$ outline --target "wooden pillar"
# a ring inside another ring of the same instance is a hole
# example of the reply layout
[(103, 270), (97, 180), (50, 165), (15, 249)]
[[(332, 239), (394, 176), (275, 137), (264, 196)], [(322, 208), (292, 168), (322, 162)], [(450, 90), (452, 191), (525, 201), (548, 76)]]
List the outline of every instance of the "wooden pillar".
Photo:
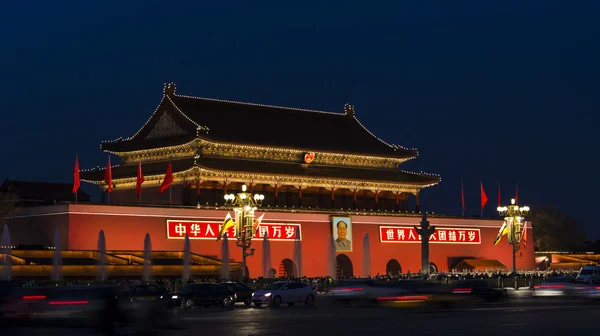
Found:
[[(227, 181), (226, 178), (223, 182), (223, 196), (227, 194)], [(215, 203), (218, 203), (224, 202), (223, 199), (225, 198), (221, 197), (220, 200), (216, 200), (217, 202)], [(221, 203), (223, 204), (225, 203)]]
[(321, 192), (322, 191), (321, 187), (317, 187), (316, 190), (317, 188), (317, 206), (315, 207), (320, 208), (321, 206), (321, 201), (322, 197)]
[(196, 182), (196, 193), (199, 197), (200, 193), (200, 188), (201, 182), (199, 178)]
[(399, 211), (399, 194), (400, 194), (398, 190), (395, 194), (395, 211)]
[(299, 207), (302, 207), (302, 185), (300, 185), (299, 188), (298, 192), (299, 198)]
[(279, 189), (278, 183), (275, 184), (274, 193), (274, 206), (278, 206), (278, 187)]
[(353, 195), (353, 208), (356, 209), (357, 207), (357, 188), (355, 188)]
[(418, 190), (415, 194), (416, 200), (416, 207), (415, 212), (420, 212), (420, 206), (419, 197), (419, 193)]
[(335, 189), (333, 186), (331, 189), (331, 201), (330, 205), (331, 204), (330, 208), (333, 209), (335, 208), (335, 201), (334, 203), (335, 197), (334, 198), (335, 194)]

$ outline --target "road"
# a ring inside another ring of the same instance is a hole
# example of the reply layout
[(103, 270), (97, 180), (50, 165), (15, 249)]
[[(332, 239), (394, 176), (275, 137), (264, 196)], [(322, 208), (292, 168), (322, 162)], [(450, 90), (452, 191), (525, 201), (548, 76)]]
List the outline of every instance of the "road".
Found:
[[(358, 335), (366, 335), (378, 333), (406, 333), (416, 335), (473, 335), (511, 333), (519, 335), (541, 335), (574, 334), (579, 331), (593, 331), (597, 327), (596, 320), (600, 313), (600, 304), (586, 304), (574, 301), (538, 300), (522, 300), (509, 303), (490, 305), (473, 309), (421, 312), (409, 312), (403, 309), (374, 307), (366, 308), (357, 308), (333, 307), (326, 305), (311, 307), (300, 306), (271, 308), (255, 308), (237, 307), (233, 309), (199, 309), (188, 311), (180, 311), (180, 330), (157, 330), (155, 334), (173, 336), (197, 334), (238, 336), (281, 336)], [(46, 336), (50, 333), (65, 336), (97, 335), (99, 333), (86, 329), (70, 329), (54, 327), (21, 327), (3, 329), (11, 336), (19, 335)], [(118, 329), (117, 334), (135, 334), (129, 329)]]

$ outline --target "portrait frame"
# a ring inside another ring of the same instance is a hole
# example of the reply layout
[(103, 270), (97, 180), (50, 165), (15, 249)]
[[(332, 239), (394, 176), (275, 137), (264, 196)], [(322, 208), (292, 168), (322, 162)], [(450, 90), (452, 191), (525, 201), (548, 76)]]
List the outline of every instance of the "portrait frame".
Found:
[[(347, 216), (331, 216), (331, 222), (332, 234), (335, 248), (336, 252), (353, 252), (353, 230), (352, 221), (351, 217)], [(344, 232), (342, 228), (338, 229), (339, 222), (345, 224), (345, 236), (343, 240), (339, 237), (340, 233)]]

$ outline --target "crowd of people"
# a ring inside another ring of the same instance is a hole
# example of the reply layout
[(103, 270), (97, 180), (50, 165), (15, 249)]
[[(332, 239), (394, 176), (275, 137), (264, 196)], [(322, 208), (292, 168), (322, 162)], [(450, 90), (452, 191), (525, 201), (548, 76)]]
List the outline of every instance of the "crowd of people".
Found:
[[(565, 276), (576, 277), (578, 272), (573, 270), (529, 271), (521, 271), (516, 274), (506, 271), (491, 271), (457, 272), (440, 272), (425, 276), (419, 273), (410, 273), (395, 275), (376, 275), (368, 278), (380, 281), (417, 280), (424, 280), (448, 284), (454, 283), (460, 280), (474, 279), (487, 280), (499, 287), (527, 287), (543, 282), (545, 278), (550, 277)], [(325, 291), (333, 285), (346, 281), (355, 281), (353, 277), (345, 277), (337, 280), (331, 277), (289, 277), (281, 276), (274, 278), (264, 278), (260, 277), (255, 279), (239, 278), (228, 279), (231, 281), (243, 283), (254, 289), (260, 289), (276, 281), (300, 281), (310, 284), (320, 291)], [(105, 281), (93, 280), (67, 280), (58, 282), (37, 280), (15, 282), (15, 285), (27, 287), (49, 285), (79, 285), (104, 283), (127, 287), (136, 284), (147, 283), (140, 280), (126, 279), (109, 279)], [(222, 282), (224, 279), (204, 277), (185, 281), (181, 279), (154, 279), (151, 283), (164, 287), (171, 291), (178, 291), (185, 283), (198, 282)]]

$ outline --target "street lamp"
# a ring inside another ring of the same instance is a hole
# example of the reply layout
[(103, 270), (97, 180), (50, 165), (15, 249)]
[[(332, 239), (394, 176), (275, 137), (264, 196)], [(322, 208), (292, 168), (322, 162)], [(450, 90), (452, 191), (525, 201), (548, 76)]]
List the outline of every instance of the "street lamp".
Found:
[(242, 248), (242, 275), (247, 278), (246, 269), (246, 258), (249, 256), (253, 256), (255, 249), (250, 247), (254, 236), (254, 213), (261, 204), (265, 197), (263, 194), (252, 194), (247, 192), (247, 187), (244, 183), (242, 186), (242, 191), (236, 195), (232, 194), (224, 195), (225, 203), (234, 206), (236, 235), (237, 240), (236, 245)]
[(519, 207), (516, 203), (515, 199), (511, 199), (511, 205), (507, 206), (499, 206), (497, 210), (501, 216), (504, 216), (508, 231), (508, 240), (512, 247), (513, 269), (513, 274), (517, 273), (516, 264), (516, 255), (520, 247), (522, 223), (525, 217), (528, 213), (530, 209), (528, 206)]

